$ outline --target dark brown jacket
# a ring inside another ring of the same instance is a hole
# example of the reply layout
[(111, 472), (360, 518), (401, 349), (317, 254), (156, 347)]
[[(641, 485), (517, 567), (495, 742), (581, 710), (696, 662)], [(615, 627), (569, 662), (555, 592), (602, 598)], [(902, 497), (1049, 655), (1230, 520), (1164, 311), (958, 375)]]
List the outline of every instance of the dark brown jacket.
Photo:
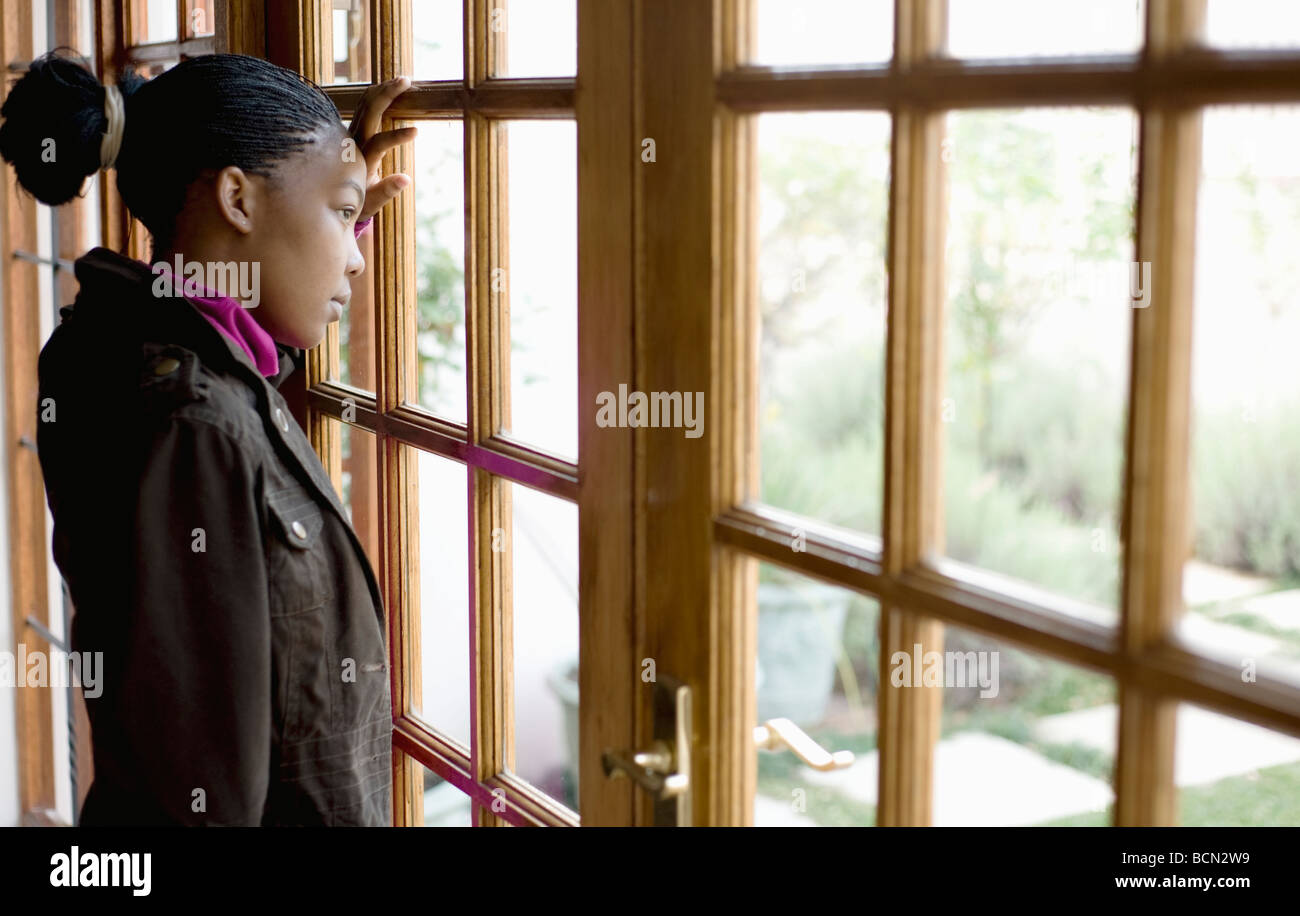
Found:
[(149, 266), (100, 247), (75, 262), (80, 292), (43, 349), (39, 359), (38, 450), (54, 524), (53, 553), (75, 607), (72, 650), (103, 653), (102, 694), (86, 701), (92, 727), (95, 778), (81, 813), (80, 824), (275, 825), (389, 825), (391, 821), (391, 702), (382, 604), (376, 578), (324, 468), (276, 388), (303, 359), (303, 351), (279, 345), (281, 373), (263, 378), (243, 350), (182, 298), (155, 298)]

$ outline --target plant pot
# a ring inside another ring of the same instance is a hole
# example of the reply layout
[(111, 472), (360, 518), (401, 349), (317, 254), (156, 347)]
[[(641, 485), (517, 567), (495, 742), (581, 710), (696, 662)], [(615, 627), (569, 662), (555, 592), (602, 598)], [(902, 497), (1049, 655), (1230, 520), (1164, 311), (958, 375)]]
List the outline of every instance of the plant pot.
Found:
[(835, 683), (837, 654), (841, 651), (843, 627), (851, 595), (843, 590), (827, 585), (809, 582), (794, 584), (758, 584), (758, 652), (756, 662), (757, 710), (760, 723), (776, 717), (786, 717), (799, 724), (814, 724), (823, 718)]

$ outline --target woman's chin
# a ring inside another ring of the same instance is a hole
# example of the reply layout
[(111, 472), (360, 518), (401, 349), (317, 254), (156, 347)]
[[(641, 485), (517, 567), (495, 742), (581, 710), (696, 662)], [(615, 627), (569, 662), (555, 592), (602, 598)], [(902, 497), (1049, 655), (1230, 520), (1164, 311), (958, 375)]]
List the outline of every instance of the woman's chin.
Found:
[(325, 338), (327, 325), (320, 325), (311, 334), (295, 333), (283, 333), (276, 335), (274, 339), (279, 343), (285, 346), (307, 350), (311, 349), (321, 343)]

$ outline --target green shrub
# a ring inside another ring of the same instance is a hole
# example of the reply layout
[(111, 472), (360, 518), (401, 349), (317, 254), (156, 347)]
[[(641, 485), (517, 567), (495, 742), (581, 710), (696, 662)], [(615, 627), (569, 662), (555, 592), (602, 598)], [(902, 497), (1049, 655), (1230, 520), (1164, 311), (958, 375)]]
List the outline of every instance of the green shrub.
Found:
[(1193, 460), (1194, 522), (1196, 554), (1209, 562), (1281, 578), (1296, 578), (1300, 571), (1300, 402), (1294, 402), (1252, 417), (1240, 410), (1201, 411), (1195, 415)]

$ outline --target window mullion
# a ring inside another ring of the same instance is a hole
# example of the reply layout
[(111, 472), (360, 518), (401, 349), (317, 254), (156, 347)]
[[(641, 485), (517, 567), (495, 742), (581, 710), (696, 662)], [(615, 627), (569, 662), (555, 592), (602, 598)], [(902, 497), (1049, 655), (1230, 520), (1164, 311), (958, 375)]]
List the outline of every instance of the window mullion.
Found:
[[(1139, 270), (1150, 264), (1149, 306), (1134, 310), (1125, 503), (1121, 647), (1130, 658), (1164, 642), (1173, 632), (1182, 611), (1182, 568), (1186, 549), (1190, 398), (1190, 369), (1195, 222), (1200, 152), (1200, 110), (1163, 102), (1141, 109), (1137, 251)], [(1115, 823), (1120, 826), (1165, 826), (1177, 822), (1177, 798), (1174, 777), (1176, 700), (1124, 680), (1120, 686), (1120, 715), (1115, 780)], [(1204, 0), (1149, 0), (1145, 62), (1148, 67), (1191, 45), (1200, 32), (1204, 17)]]
[[(718, 434), (718, 458), (713, 489), (713, 519), (758, 495), (758, 372), (759, 306), (757, 294), (757, 222), (758, 200), (756, 127), (754, 117), (717, 106), (717, 225), (721, 256), (715, 279), (714, 326), (718, 344), (715, 390), (709, 394)], [(724, 822), (752, 827), (757, 780), (757, 752), (754, 746), (752, 725), (758, 724), (756, 675), (758, 562), (741, 551), (719, 550), (712, 585), (719, 640), (718, 702), (721, 720), (737, 724), (725, 732), (714, 765), (726, 777), (717, 781), (716, 809)], [(724, 0), (719, 50), (723, 71), (735, 68), (750, 58), (755, 39), (756, 12), (752, 0)]]
[[(944, 114), (901, 104), (893, 109), (889, 241), (889, 303), (887, 323), (886, 433), (883, 545), (885, 576), (894, 577), (916, 564), (941, 543), (940, 414), (937, 408), (941, 379), (944, 167), (940, 155)], [(940, 688), (893, 686), (888, 665), (895, 652), (911, 654), (916, 643), (925, 651), (942, 651), (943, 624), (900, 607), (881, 604), (878, 711), (879, 774), (877, 824), (884, 826), (928, 826), (931, 820), (934, 746), (939, 733), (942, 693)], [(895, 3), (895, 69), (902, 73), (940, 49), (945, 41), (947, 0), (902, 1)]]
[[(508, 185), (505, 123), (465, 110), (466, 291), (466, 313), (468, 437), (471, 445), (479, 445), (509, 424), (509, 331)], [(512, 545), (511, 504), (508, 483), (484, 469), (467, 467), (469, 478), (471, 612), (472, 729), (473, 735), (472, 776), (483, 783), (514, 767)], [(505, 32), (492, 29), (493, 15), (504, 5), (498, 0), (465, 0), (466, 84), (473, 87), (492, 75)], [(503, 826), (507, 821), (488, 808), (475, 807), (475, 826)]]
[[(379, 492), (379, 526), (382, 544), (379, 574), (388, 621), (388, 635), (392, 665), (392, 698), (395, 716), (409, 716), (413, 704), (421, 695), (420, 660), (420, 584), (418, 514), (418, 472), (414, 451), (389, 435), (382, 422), (376, 436)], [(413, 193), (402, 193), (386, 206), (372, 225), (375, 326), (376, 409), (381, 416), (394, 411), (415, 388), (415, 218)], [(371, 0), (369, 25), (373, 80), (377, 82), (412, 73), (412, 0)], [(405, 754), (393, 754), (393, 809), (395, 826), (418, 822), (423, 806), (423, 774), (418, 763)], [(413, 173), (414, 153), (407, 143), (388, 152), (382, 174)], [(384, 116), (382, 131), (401, 125), (390, 115)], [(332, 19), (332, 5), (323, 2), (323, 20)], [(322, 61), (328, 60), (332, 75), (332, 43)]]

